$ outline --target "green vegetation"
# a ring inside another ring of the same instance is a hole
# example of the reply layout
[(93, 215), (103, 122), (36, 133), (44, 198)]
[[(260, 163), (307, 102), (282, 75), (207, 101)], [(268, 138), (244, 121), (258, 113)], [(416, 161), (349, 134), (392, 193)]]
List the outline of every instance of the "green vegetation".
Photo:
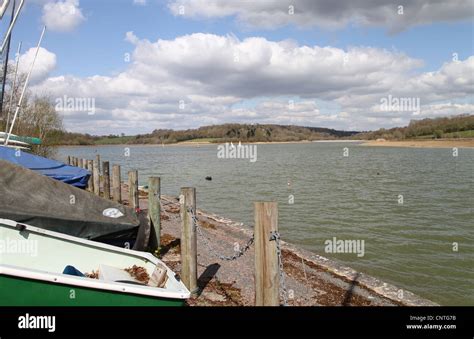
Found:
[(358, 134), (353, 138), (358, 139), (367, 139), (372, 140), (381, 138), (388, 140), (421, 139), (459, 138), (467, 138), (474, 137), (474, 115), (470, 114), (465, 114), (456, 116), (436, 118), (434, 119), (412, 120), (408, 126), (389, 129), (380, 129), (376, 131), (361, 133)]
[(464, 130), (466, 131), (452, 132), (448, 133), (444, 133), (443, 136), (445, 138), (474, 138), (474, 130)]
[(96, 140), (94, 140), (94, 144), (98, 144), (105, 145), (109, 144), (112, 145), (121, 144), (125, 144), (127, 143), (135, 137), (131, 136), (122, 136), (110, 135), (108, 136), (102, 137)]
[[(38, 155), (48, 157), (54, 155), (54, 135), (62, 130), (62, 118), (56, 111), (51, 99), (45, 96), (41, 97), (35, 96), (33, 97), (26, 97), (22, 104), (22, 109), (16, 120), (12, 133), (20, 136), (38, 138), (41, 140), (41, 144), (36, 144), (31, 146), (31, 151)], [(14, 113), (14, 109), (9, 107), (10, 102), (4, 105), (3, 117), (9, 111)], [(6, 119), (0, 121), (0, 130), (4, 132)], [(11, 122), (10, 120), (9, 127)]]
[[(56, 122), (44, 130), (49, 131), (40, 133), (33, 128), (24, 131), (24, 123), (18, 124), (17, 133), (21, 135), (41, 136), (47, 141), (47, 145), (106, 145), (129, 144), (167, 144), (183, 142), (209, 142), (213, 143), (230, 142), (278, 142), (324, 140), (351, 139), (367, 139), (371, 140), (382, 138), (388, 140), (423, 139), (456, 138), (474, 138), (474, 115), (461, 115), (434, 119), (412, 120), (408, 126), (367, 132), (340, 131), (332, 129), (312, 127), (290, 126), (263, 124), (228, 124), (205, 126), (196, 129), (180, 130), (161, 129), (155, 130), (151, 133), (132, 136), (119, 135), (97, 136), (69, 132), (59, 129), (51, 129), (51, 126), (58, 126)], [(47, 116), (57, 117), (52, 112), (51, 105), (47, 105), (44, 99), (38, 100), (45, 106), (36, 105), (37, 109), (30, 112), (49, 112)], [(31, 116), (27, 117), (33, 121), (37, 121)]]
[(350, 137), (358, 132), (347, 132), (324, 128), (305, 127), (293, 126), (249, 124), (223, 124), (221, 125), (204, 126), (197, 129), (190, 129), (181, 131), (165, 130), (156, 130), (149, 134), (137, 136), (131, 143), (149, 143), (153, 144), (160, 143), (173, 143), (201, 139), (208, 140), (211, 142), (228, 142), (232, 141), (253, 142), (294, 141), (328, 139), (336, 139), (342, 137)]
[(100, 136), (93, 136), (89, 134), (85, 134), (68, 132), (60, 130), (52, 132), (50, 138), (52, 144), (57, 145), (109, 145), (126, 144), (136, 137), (133, 136), (120, 136), (116, 135)]
[[(36, 154), (47, 157), (53, 156), (56, 148), (52, 147), (53, 135), (63, 129), (62, 118), (58, 113), (51, 98), (46, 95), (32, 95), (27, 89), (22, 102), (13, 128), (12, 133), (24, 137), (32, 137), (41, 139), (41, 144), (32, 145), (31, 151)], [(10, 128), (21, 94), (22, 89), (26, 79), (26, 74), (19, 72), (15, 86), (13, 86), (13, 80), (15, 72), (14, 67), (9, 66), (6, 79), (6, 84), (2, 109), (0, 113), (0, 131), (5, 131), (8, 118), (8, 128)], [(3, 74), (3, 62), (0, 68)]]
[(110, 144), (167, 144), (183, 142), (211, 142), (215, 143), (226, 142), (258, 142), (318, 140), (327, 140), (343, 138), (349, 138), (359, 132), (353, 132), (339, 131), (325, 128), (293, 126), (271, 125), (247, 124), (225, 124), (221, 125), (204, 126), (197, 129), (191, 129), (178, 131), (165, 129), (155, 130), (151, 133), (147, 134), (142, 134), (134, 136), (112, 135), (100, 137), (87, 134), (83, 134), (58, 131), (54, 133), (54, 143), (57, 145), (87, 145)]

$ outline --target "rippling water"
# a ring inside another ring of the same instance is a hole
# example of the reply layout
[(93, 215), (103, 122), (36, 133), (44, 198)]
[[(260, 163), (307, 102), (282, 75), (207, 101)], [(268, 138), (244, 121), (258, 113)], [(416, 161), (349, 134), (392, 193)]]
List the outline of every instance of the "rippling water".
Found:
[[(253, 226), (253, 200), (277, 200), (279, 204), (279, 226), (283, 239), (322, 255), (334, 258), (352, 267), (442, 304), (449, 305), (474, 305), (474, 149), (459, 149), (458, 157), (454, 157), (452, 149), (432, 149), (369, 147), (346, 143), (310, 143), (306, 144), (286, 144), (258, 145), (257, 162), (251, 162), (247, 159), (218, 159), (217, 145), (185, 146), (130, 146), (130, 157), (124, 156), (124, 146), (59, 148), (58, 159), (70, 155), (92, 159), (96, 153), (113, 164), (122, 164), (122, 178), (129, 169), (139, 169), (140, 184), (145, 185), (148, 176), (155, 175), (162, 177), (162, 190), (163, 194), (178, 195), (180, 187), (193, 186), (197, 188), (197, 207)], [(325, 253), (325, 240), (334, 238), (341, 239), (359, 239), (365, 241), (365, 255)], [(343, 147), (348, 147), (349, 157), (343, 157)], [(289, 195), (294, 195), (294, 204), (289, 203)], [(458, 251), (453, 251), (453, 243), (458, 243)], [(206, 181), (205, 176), (212, 176), (213, 181)], [(399, 204), (401, 194), (404, 204)]]

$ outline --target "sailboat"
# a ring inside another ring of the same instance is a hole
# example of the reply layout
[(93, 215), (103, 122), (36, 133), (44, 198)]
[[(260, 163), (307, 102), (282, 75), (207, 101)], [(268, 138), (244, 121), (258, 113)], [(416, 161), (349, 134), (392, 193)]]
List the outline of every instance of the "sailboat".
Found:
[[(13, 134), (10, 136), (9, 145), (5, 146), (8, 147), (20, 149), (25, 150), (29, 150), (30, 145), (27, 141), (16, 140), (17, 136)], [(7, 138), (7, 133), (3, 132), (0, 132), (0, 145), (4, 144)]]
[[(12, 134), (13, 128), (17, 119), (22, 102), (36, 61), (43, 37), (46, 30), (46, 26), (44, 26), (39, 39), (35, 54), (28, 73), (27, 74), (11, 123), (10, 122), (10, 109), (12, 106), (13, 98), (13, 94), (17, 77), (18, 64), (19, 60), (19, 54), (21, 47), (21, 41), (18, 48), (15, 74), (12, 91), (10, 99), (10, 106), (5, 124), (6, 128), (5, 132), (0, 132), (0, 143), (7, 147), (12, 147), (22, 149), (29, 149), (29, 146), (33, 144), (41, 144), (41, 140), (39, 138), (19, 136)], [(3, 101), (8, 62), (8, 57), (12, 30), (24, 4), (24, 0), (21, 0), (18, 8), (15, 12), (15, 7), (16, 1), (13, 2), (12, 9), (12, 14), (10, 23), (0, 48), (0, 53), (3, 57), (4, 50), (6, 46), (6, 51), (2, 83), (2, 88), (0, 102), (0, 112), (3, 108)], [(2, 17), (8, 5), (9, 1), (5, 1), (0, 8), (0, 17)]]
[[(41, 139), (34, 137), (29, 137), (19, 136), (14, 134), (10, 134), (9, 142), (8, 143), (7, 147), (18, 148), (25, 150), (29, 150), (32, 144), (33, 145), (40, 145), (41, 143)], [(5, 144), (6, 138), (7, 140), (8, 133), (4, 132), (0, 132), (0, 145)]]

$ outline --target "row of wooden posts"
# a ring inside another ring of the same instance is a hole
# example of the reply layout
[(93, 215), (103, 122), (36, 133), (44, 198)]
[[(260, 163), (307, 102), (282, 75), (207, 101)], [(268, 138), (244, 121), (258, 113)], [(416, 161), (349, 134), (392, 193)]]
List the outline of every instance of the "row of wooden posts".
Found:
[[(110, 176), (110, 166), (109, 161), (100, 161), (100, 155), (96, 154), (95, 160), (91, 160), (68, 156), (66, 162), (70, 165), (86, 169), (91, 173), (86, 189), (91, 192), (106, 199), (114, 200), (119, 203), (123, 203), (121, 187), (122, 182), (121, 177), (121, 169), (120, 165), (112, 165), (112, 176)], [(148, 217), (151, 225), (154, 229), (155, 238), (151, 239), (151, 243), (157, 246), (153, 250), (159, 247), (161, 230), (160, 211), (160, 177), (148, 177)], [(139, 203), (138, 170), (132, 170), (128, 172), (128, 204), (134, 211), (138, 212), (140, 208)]]
[[(276, 202), (254, 202), (254, 211), (255, 281), (255, 305), (260, 306), (276, 306), (280, 304), (279, 290), (280, 286), (279, 261), (276, 242), (270, 240), (271, 234), (278, 231), (278, 208)], [(180, 195), (181, 237), (180, 241), (181, 255), (181, 279), (188, 289), (193, 293), (198, 292), (197, 249), (197, 235), (193, 217), (193, 212), (197, 217), (196, 200), (196, 189), (192, 187), (182, 187)], [(103, 161), (100, 167), (100, 155), (96, 155), (95, 161), (68, 156), (68, 164), (89, 170), (92, 174), (88, 184), (87, 190), (101, 196), (101, 188), (102, 186), (102, 197), (122, 203), (121, 188), (120, 165), (112, 165), (112, 180), (110, 180), (109, 161)], [(160, 177), (149, 177), (148, 184), (148, 217), (155, 231), (157, 244), (160, 244), (161, 220), (160, 199)], [(129, 197), (129, 205), (136, 210), (139, 208), (138, 179), (138, 170), (128, 171)]]
[[(122, 203), (121, 180), (121, 170), (120, 165), (112, 165), (112, 176), (110, 173), (110, 166), (109, 161), (100, 162), (100, 155), (96, 155), (95, 160), (91, 160), (69, 156), (67, 158), (67, 163), (70, 165), (86, 169), (91, 173), (86, 189), (91, 192), (99, 196)], [(139, 208), (138, 181), (138, 173), (136, 170), (128, 171), (129, 197), (129, 203), (131, 207), (135, 209)]]
[[(254, 202), (254, 219), (255, 223), (254, 230), (255, 262), (255, 302), (256, 306), (278, 306), (280, 302), (279, 290), (280, 286), (279, 261), (276, 242), (270, 240), (273, 233), (278, 231), (278, 209), (277, 202)], [(181, 188), (180, 202), (181, 206), (180, 209), (182, 224), (182, 233), (180, 242), (181, 248), (181, 278), (190, 291), (194, 292), (198, 290), (197, 279), (197, 236), (191, 211), (196, 211), (196, 190), (192, 187)]]

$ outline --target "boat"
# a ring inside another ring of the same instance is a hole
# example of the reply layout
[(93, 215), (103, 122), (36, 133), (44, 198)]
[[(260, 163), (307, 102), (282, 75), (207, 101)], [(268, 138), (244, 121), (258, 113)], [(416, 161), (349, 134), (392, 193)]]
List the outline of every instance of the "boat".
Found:
[[(41, 145), (41, 139), (36, 137), (23, 136), (19, 136), (14, 134), (11, 134), (9, 140), (9, 144), (17, 144), (30, 146), (33, 145)], [(8, 133), (4, 132), (0, 132), (0, 144), (4, 144), (8, 136)]]
[(29, 153), (25, 151), (18, 152), (16, 148), (11, 148), (0, 145), (0, 160), (4, 160), (31, 170), (37, 173), (79, 188), (85, 189), (87, 185), (91, 173), (85, 169), (68, 165), (61, 162), (50, 159)]
[[(8, 134), (4, 132), (0, 132), (0, 144), (5, 146), (3, 147), (8, 147), (16, 149), (26, 150), (30, 150), (31, 145), (33, 144), (37, 145), (41, 143), (40, 139), (36, 138), (28, 137), (20, 137), (16, 135), (11, 134), (10, 139), (8, 145), (4, 145), (5, 144)], [(34, 139), (39, 139), (37, 140)]]
[[(32, 144), (41, 145), (41, 139), (34, 137), (29, 137), (19, 136), (12, 133), (16, 121), (21, 107), (22, 103), (38, 54), (46, 29), (44, 25), (37, 45), (35, 54), (23, 84), (18, 103), (16, 106), (11, 122), (10, 121), (10, 108), (9, 108), (6, 121), (6, 128), (5, 132), (1, 132), (0, 137), (5, 147), (10, 147), (23, 149), (28, 147)], [(11, 36), (11, 32), (25, 1), (21, 0), (19, 7), (13, 16), (15, 6), (15, 2), (12, 7), (12, 19), (8, 29), (4, 37), (3, 42), (0, 48), (0, 54), (2, 54), (6, 45), (7, 47), (7, 51), (5, 60), (8, 61)], [(5, 81), (3, 81), (0, 99), (0, 112), (3, 108), (3, 99), (5, 87)], [(13, 84), (14, 89), (17, 76), (19, 57), (17, 58), (15, 74)], [(6, 61), (3, 73), (4, 80), (7, 73), (7, 68), (8, 62)], [(10, 99), (10, 107), (12, 107), (13, 99), (13, 90)], [(20, 41), (19, 51), (21, 47), (21, 43)]]
[[(8, 145), (2, 147), (7, 147), (15, 149), (26, 150), (26, 151), (30, 150), (30, 146), (28, 143), (19, 141), (10, 141)], [(4, 138), (0, 138), (0, 144), (2, 144), (6, 141), (5, 140)]]
[[(105, 199), (84, 190), (54, 179), (13, 163), (0, 159), (0, 218), (15, 220), (16, 222), (25, 223), (48, 230), (86, 239), (97, 241), (117, 246), (143, 250), (148, 248), (152, 233), (150, 224), (142, 214), (138, 215), (133, 209), (113, 201)], [(24, 151), (22, 156), (26, 156)]]
[[(189, 291), (172, 270), (167, 267), (163, 262), (149, 253), (135, 251), (116, 247), (50, 231), (11, 220), (0, 219), (0, 242), (3, 242), (0, 266), (0, 306), (181, 306), (190, 295)], [(131, 267), (140, 269), (151, 279), (139, 279), (127, 272)]]

